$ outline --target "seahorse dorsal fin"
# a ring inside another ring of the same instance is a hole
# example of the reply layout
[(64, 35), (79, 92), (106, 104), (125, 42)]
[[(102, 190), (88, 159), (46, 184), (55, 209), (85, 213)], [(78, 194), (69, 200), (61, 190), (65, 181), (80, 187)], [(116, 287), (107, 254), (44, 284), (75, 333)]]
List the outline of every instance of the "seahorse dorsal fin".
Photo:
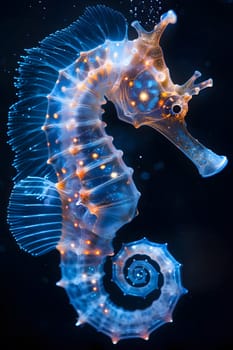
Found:
[[(106, 39), (114, 41), (121, 41), (126, 37), (128, 28), (126, 20), (122, 14), (103, 5), (99, 5), (95, 7), (88, 7), (83, 16), (66, 28), (58, 31), (42, 40), (38, 47), (26, 50), (27, 55), (22, 57), (18, 71), (19, 74), (15, 84), (18, 89), (19, 102), (15, 103), (11, 108), (9, 115), (9, 129), (8, 134), (10, 138), (10, 143), (13, 149), (16, 153), (16, 158), (14, 164), (17, 170), (17, 180), (26, 178), (29, 175), (42, 177), (48, 174), (51, 181), (56, 181), (56, 176), (50, 165), (47, 165), (47, 148), (46, 139), (41, 128), (44, 123), (47, 109), (47, 95), (51, 92), (58, 77), (59, 71), (72, 64), (78, 58), (81, 51), (88, 51), (104, 43)], [(25, 124), (25, 129), (21, 126)], [(30, 166), (33, 162), (34, 166)]]
[(9, 202), (8, 219), (12, 234), (21, 248), (33, 255), (41, 255), (55, 249), (61, 235), (61, 225), (62, 221), (61, 210), (61, 204), (59, 195), (54, 184), (46, 179), (35, 177), (28, 177), (24, 180), (22, 180), (15, 185)]

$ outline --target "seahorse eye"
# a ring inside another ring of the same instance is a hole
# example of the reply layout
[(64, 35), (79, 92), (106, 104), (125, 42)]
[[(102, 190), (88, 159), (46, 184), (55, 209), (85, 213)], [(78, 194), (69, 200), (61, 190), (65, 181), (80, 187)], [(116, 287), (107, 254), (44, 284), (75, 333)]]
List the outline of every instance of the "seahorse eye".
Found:
[(162, 108), (163, 111), (162, 112), (163, 117), (177, 116), (181, 114), (183, 112), (184, 106), (180, 97), (178, 96), (170, 96), (165, 100), (163, 105)]
[(180, 105), (179, 104), (175, 104), (172, 106), (172, 110), (174, 114), (179, 114), (180, 113), (182, 109)]

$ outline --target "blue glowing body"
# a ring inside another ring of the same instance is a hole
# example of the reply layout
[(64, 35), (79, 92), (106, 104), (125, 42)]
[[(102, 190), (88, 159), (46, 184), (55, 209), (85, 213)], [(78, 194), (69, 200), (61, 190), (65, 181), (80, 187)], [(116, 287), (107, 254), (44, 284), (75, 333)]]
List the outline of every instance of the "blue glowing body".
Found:
[(169, 253), (165, 245), (149, 242), (146, 238), (124, 245), (112, 260), (112, 281), (121, 291), (122, 295), (144, 300), (156, 290), (158, 294), (151, 303), (144, 308), (132, 310), (118, 306), (111, 298), (104, 283), (104, 266), (107, 256), (114, 254), (112, 244), (117, 230), (134, 218), (140, 195), (132, 179), (133, 170), (125, 165), (122, 158), (123, 153), (114, 147), (112, 137), (106, 134), (101, 105), (105, 103), (105, 97), (113, 101), (117, 109), (119, 118), (135, 126), (148, 125), (163, 133), (194, 162), (203, 176), (209, 176), (221, 170), (226, 163), (226, 157), (216, 155), (190, 136), (185, 128), (184, 118), (188, 109), (187, 104), (193, 95), (212, 84), (211, 79), (196, 85), (194, 81), (199, 75), (198, 71), (184, 86), (173, 85), (158, 41), (165, 27), (176, 20), (174, 12), (170, 11), (161, 18), (161, 22), (149, 34), (136, 22), (132, 23), (138, 34), (138, 38), (132, 41), (127, 39), (127, 23), (121, 14), (104, 6), (98, 6), (87, 10), (83, 17), (69, 27), (43, 40), (38, 48), (31, 49), (20, 65), (17, 85), (20, 99), (11, 109), (9, 117), (9, 134), (12, 146), (16, 153), (15, 164), (17, 174), (9, 205), (9, 222), (12, 233), (21, 247), (34, 255), (40, 255), (57, 248), (61, 255), (61, 279), (57, 285), (64, 287), (79, 317), (77, 325), (86, 322), (111, 337), (114, 343), (123, 338), (141, 337), (148, 340), (149, 334), (165, 322), (170, 322), (172, 312), (178, 300), (185, 291), (181, 284), (180, 265)]

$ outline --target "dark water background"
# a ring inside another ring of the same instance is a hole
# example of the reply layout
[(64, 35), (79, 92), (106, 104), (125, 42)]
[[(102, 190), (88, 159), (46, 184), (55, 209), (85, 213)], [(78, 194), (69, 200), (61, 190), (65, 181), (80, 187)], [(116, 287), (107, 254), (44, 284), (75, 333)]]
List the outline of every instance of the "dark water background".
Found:
[[(16, 101), (13, 77), (17, 62), (24, 49), (34, 46), (47, 35), (69, 24), (83, 13), (85, 6), (100, 3), (96, 1), (69, 1), (10, 1), (1, 3), (0, 26), (0, 133), (0, 199), (1, 203), (0, 214), (1, 223), (0, 240), (0, 333), (1, 341), (7, 337), (7, 344), (2, 349), (10, 347), (12, 340), (16, 339), (17, 345), (24, 344), (31, 349), (99, 349), (165, 350), (202, 349), (233, 349), (232, 312), (232, 249), (233, 245), (232, 174), (232, 100), (232, 30), (233, 2), (229, 0), (162, 1), (163, 13), (172, 7), (178, 14), (178, 23), (168, 28), (162, 40), (166, 61), (175, 82), (182, 83), (190, 77), (195, 69), (201, 70), (204, 79), (213, 77), (214, 87), (204, 91), (190, 103), (190, 110), (187, 121), (191, 133), (215, 152), (229, 156), (229, 164), (223, 172), (211, 178), (202, 179), (192, 164), (163, 137), (148, 127), (136, 130), (118, 121), (114, 115), (114, 110), (110, 108), (108, 118), (110, 125), (107, 131), (114, 136), (116, 146), (124, 150), (126, 163), (135, 169), (134, 177), (136, 185), (142, 193), (139, 208), (140, 215), (129, 225), (121, 229), (114, 243), (116, 249), (120, 248), (121, 242), (138, 239), (145, 235), (155, 242), (168, 242), (169, 251), (183, 264), (183, 284), (190, 292), (179, 301), (174, 313), (174, 323), (163, 326), (152, 334), (148, 343), (139, 339), (122, 341), (116, 346), (112, 345), (109, 338), (97, 332), (89, 326), (75, 328), (76, 315), (68, 300), (64, 290), (54, 285), (60, 277), (58, 252), (54, 252), (39, 258), (34, 258), (19, 250), (9, 233), (5, 218), (7, 203), (15, 172), (11, 165), (14, 156), (6, 142), (6, 120), (9, 106)], [(100, 2), (122, 11), (131, 22), (128, 1), (106, 1)]]

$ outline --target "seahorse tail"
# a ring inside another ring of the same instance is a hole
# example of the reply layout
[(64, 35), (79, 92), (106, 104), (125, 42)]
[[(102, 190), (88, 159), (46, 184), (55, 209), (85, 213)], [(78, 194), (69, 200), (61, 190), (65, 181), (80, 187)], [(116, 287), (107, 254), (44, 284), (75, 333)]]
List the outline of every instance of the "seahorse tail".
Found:
[[(180, 265), (168, 252), (165, 244), (156, 244), (144, 239), (126, 244), (122, 248), (112, 259), (111, 272), (107, 271), (106, 266), (108, 262), (104, 256), (113, 255), (112, 243), (86, 230), (80, 230), (80, 238), (79, 245), (71, 244), (66, 251), (61, 252), (61, 262), (62, 278), (57, 284), (65, 289), (79, 317), (76, 325), (80, 325), (86, 322), (112, 338), (113, 343), (117, 343), (121, 338), (140, 337), (147, 340), (151, 332), (163, 324), (172, 321), (172, 312), (178, 300), (186, 291), (181, 285), (180, 270)], [(117, 299), (110, 295), (111, 288), (115, 288), (118, 294)]]

